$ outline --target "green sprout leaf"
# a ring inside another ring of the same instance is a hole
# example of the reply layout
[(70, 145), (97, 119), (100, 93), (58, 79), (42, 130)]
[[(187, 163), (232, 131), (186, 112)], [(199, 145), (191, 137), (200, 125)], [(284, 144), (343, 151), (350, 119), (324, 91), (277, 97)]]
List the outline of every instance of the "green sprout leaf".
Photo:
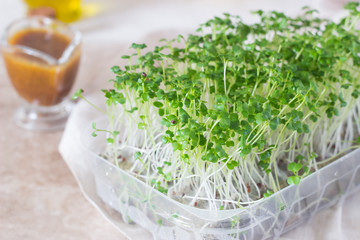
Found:
[(142, 154), (140, 153), (142, 152), (137, 152), (134, 154), (134, 158), (137, 160), (140, 159)]
[(82, 89), (78, 89), (80, 90), (76, 91), (72, 97), (73, 100), (75, 100), (81, 97), (82, 97), (82, 93), (85, 91)]
[(293, 162), (288, 165), (288, 170), (294, 173), (296, 173), (302, 168), (302, 164), (301, 163), (297, 163)]
[(289, 178), (288, 176), (287, 183), (290, 185), (298, 185), (300, 182), (300, 177), (298, 176), (290, 176)]
[(271, 196), (272, 194), (273, 196), (273, 192), (270, 190), (268, 190), (263, 194), (265, 198), (267, 198)]
[(136, 49), (143, 49), (147, 47), (146, 44), (139, 44), (133, 43), (131, 46), (131, 48)]

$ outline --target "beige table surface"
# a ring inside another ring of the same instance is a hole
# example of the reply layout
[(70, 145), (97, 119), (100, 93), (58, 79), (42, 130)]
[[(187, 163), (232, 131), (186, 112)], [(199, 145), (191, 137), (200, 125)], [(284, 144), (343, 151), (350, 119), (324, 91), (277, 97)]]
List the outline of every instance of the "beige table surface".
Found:
[[(0, 220), (0, 239), (127, 239), (106, 220), (83, 196), (75, 180), (58, 151), (58, 146), (63, 131), (45, 133), (26, 131), (17, 127), (13, 120), (13, 114), (20, 102), (7, 77), (2, 59), (0, 58)], [(185, 34), (194, 30), (195, 26), (213, 15), (226, 11), (235, 14), (245, 14), (252, 9), (276, 9), (295, 14), (302, 5), (323, 6), (322, 1), (288, 1), (284, 0), (270, 1), (263, 0), (245, 1), (192, 1), (188, 0), (178, 1), (122, 1), (110, 0), (100, 1), (90, 0), (83, 3), (101, 4), (103, 10), (94, 17), (83, 19), (73, 25), (83, 32), (84, 39), (82, 64), (74, 89), (84, 88), (86, 92), (92, 93), (98, 88), (104, 87), (106, 82), (112, 75), (108, 69), (113, 65), (122, 63), (120, 57), (128, 51), (128, 46), (133, 42), (145, 42), (150, 46), (155, 44), (157, 39), (164, 37), (174, 37), (179, 33)], [(360, 212), (357, 202), (360, 202), (360, 193), (345, 201), (354, 208), (334, 208), (315, 218), (315, 224), (334, 225), (342, 231), (342, 225), (345, 221), (350, 232), (347, 239), (360, 239), (360, 217), (354, 210)], [(0, 28), (1, 34), (10, 22), (24, 15), (25, 9), (21, 0), (0, 0)], [(306, 233), (314, 239), (338, 239), (333, 235), (323, 231), (314, 232), (313, 221), (283, 236), (283, 239), (303, 239), (302, 234)], [(338, 14), (337, 10), (342, 0), (325, 6), (325, 15), (331, 16)], [(131, 235), (135, 239), (144, 237)]]

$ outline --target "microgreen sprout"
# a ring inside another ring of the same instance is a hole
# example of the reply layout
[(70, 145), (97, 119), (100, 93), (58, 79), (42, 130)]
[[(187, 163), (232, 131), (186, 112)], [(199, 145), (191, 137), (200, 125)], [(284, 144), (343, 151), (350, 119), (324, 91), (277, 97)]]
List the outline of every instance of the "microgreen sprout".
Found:
[(290, 185), (293, 184), (299, 184), (300, 180), (300, 176), (298, 174), (299, 170), (302, 168), (302, 164), (301, 163), (291, 162), (288, 166), (288, 170), (290, 171), (295, 175), (293, 176), (289, 176), (287, 180), (287, 181)]
[(271, 190), (267, 190), (264, 194), (264, 196), (265, 198), (270, 197), (273, 193)]
[[(350, 3), (345, 6), (349, 14), (337, 23), (318, 17), (316, 11), (305, 7), (302, 15), (293, 18), (282, 13), (257, 11), (260, 22), (250, 25), (243, 23), (239, 17), (228, 14), (208, 20), (198, 28), (197, 33), (167, 41), (147, 53), (145, 44), (133, 44), (134, 54), (121, 57), (130, 61), (127, 66), (113, 66), (113, 89), (103, 90), (107, 105), (106, 115), (109, 119), (107, 159), (114, 162), (120, 150), (127, 149), (133, 155), (131, 167), (127, 170), (161, 192), (191, 206), (212, 209), (230, 209), (248, 205), (279, 190), (288, 184), (298, 184), (303, 177), (320, 168), (319, 163), (327, 162), (352, 147), (360, 132), (360, 37), (356, 25), (360, 20), (359, 3)], [(74, 95), (83, 99), (81, 90)], [(95, 133), (101, 131), (94, 126)]]
[(98, 107), (99, 106), (94, 105), (93, 103), (83, 96), (84, 90), (82, 89), (80, 89), (74, 93), (72, 97), (73, 100), (76, 100), (81, 99), (85, 101), (90, 105), (99, 111), (106, 114), (106, 112)]

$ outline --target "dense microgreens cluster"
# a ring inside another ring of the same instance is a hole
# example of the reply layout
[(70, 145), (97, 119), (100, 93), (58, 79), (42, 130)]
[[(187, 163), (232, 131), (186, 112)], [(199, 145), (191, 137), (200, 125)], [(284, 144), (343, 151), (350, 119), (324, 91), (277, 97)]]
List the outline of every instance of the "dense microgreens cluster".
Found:
[[(133, 44), (136, 54), (122, 57), (130, 60), (126, 67), (113, 66), (112, 71), (117, 75), (113, 82), (114, 89), (103, 90), (109, 107), (108, 115), (112, 126), (109, 142), (116, 158), (128, 147), (135, 155), (132, 166), (129, 171), (157, 189), (182, 202), (201, 207), (222, 209), (238, 207), (269, 195), (287, 184), (297, 184), (301, 178), (350, 148), (359, 131), (359, 109), (360, 82), (359, 78), (360, 54), (359, 32), (355, 27), (360, 18), (359, 3), (351, 3), (346, 6), (349, 15), (337, 23), (316, 17), (316, 11), (305, 8), (302, 16), (293, 18), (278, 12), (265, 13), (257, 11), (260, 22), (248, 26), (237, 17), (226, 14), (221, 18), (216, 17), (201, 25), (196, 34), (167, 41), (163, 45), (143, 54), (146, 44)], [(119, 136), (119, 127), (127, 129), (125, 134)], [(118, 105), (124, 110), (118, 113)]]

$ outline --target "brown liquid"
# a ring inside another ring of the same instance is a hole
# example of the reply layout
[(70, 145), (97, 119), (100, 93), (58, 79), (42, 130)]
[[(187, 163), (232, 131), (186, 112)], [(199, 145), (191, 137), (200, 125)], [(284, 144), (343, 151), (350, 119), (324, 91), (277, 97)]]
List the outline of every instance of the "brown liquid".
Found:
[[(19, 51), (3, 51), (3, 54), (8, 74), (17, 92), (28, 102), (43, 106), (49, 106), (58, 104), (68, 95), (75, 80), (80, 60), (80, 50), (76, 50), (66, 63), (59, 65), (53, 65), (48, 63), (42, 59), (34, 56), (31, 56)], [(55, 32), (38, 29), (27, 29), (14, 34), (9, 40), (9, 45), (19, 45), (26, 46), (47, 54), (57, 59), (61, 57), (65, 49), (67, 48), (71, 41), (68, 37)]]

